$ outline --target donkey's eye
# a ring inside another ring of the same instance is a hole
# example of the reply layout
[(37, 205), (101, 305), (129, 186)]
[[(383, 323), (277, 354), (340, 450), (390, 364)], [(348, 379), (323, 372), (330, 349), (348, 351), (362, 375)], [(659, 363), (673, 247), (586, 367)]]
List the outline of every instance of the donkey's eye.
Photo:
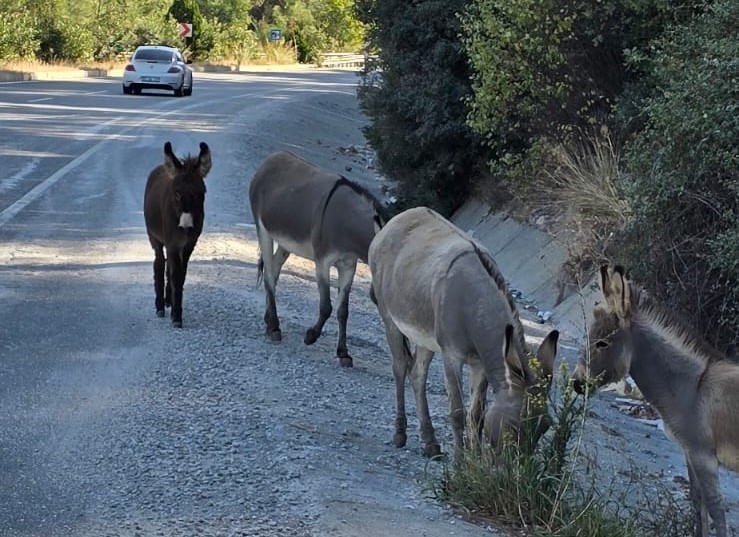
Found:
[(606, 341), (602, 340), (598, 340), (597, 342), (596, 340), (595, 347), (598, 349), (606, 349), (609, 345)]

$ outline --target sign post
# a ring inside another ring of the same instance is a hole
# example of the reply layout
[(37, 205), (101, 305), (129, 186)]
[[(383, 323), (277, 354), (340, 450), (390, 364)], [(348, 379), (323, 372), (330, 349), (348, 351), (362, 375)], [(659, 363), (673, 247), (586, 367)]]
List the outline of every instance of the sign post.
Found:
[(280, 41), (282, 37), (282, 33), (280, 29), (274, 28), (270, 30), (269, 36), (269, 40), (271, 43), (275, 43)]
[(179, 35), (181, 38), (185, 38), (192, 37), (192, 25), (191, 23), (179, 22)]

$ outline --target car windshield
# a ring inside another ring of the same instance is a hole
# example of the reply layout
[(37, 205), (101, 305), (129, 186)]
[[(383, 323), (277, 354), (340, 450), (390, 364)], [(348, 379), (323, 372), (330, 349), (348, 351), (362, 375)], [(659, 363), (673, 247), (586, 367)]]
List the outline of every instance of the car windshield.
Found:
[(137, 52), (134, 58), (135, 60), (142, 61), (170, 62), (172, 57), (172, 52), (170, 51), (155, 49), (142, 49)]

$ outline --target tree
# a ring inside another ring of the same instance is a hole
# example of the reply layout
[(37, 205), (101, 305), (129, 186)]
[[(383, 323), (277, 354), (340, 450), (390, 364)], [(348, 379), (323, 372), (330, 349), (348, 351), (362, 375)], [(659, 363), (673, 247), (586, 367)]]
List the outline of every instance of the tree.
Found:
[(185, 39), (185, 43), (190, 49), (195, 59), (204, 54), (208, 51), (200, 45), (199, 41), (204, 38), (212, 38), (212, 36), (208, 36), (204, 32), (204, 22), (198, 4), (196, 0), (174, 0), (168, 11), (168, 15), (172, 17), (177, 23), (188, 23), (192, 24), (192, 36)]
[(485, 173), (487, 154), (481, 139), (466, 124), (466, 101), (471, 95), (471, 71), (460, 36), (461, 26), (457, 14), (469, 4), (464, 0), (423, 0), (411, 2), (404, 0), (365, 0), (358, 5), (359, 19), (367, 25), (370, 46), (378, 51), (377, 72), (368, 71), (359, 92), (360, 104), (371, 121), (365, 130), (368, 140), (377, 152), (379, 163), (384, 172), (399, 182), (401, 205), (428, 205), (448, 214), (460, 205), (470, 192), (472, 178)]
[[(633, 222), (621, 239), (621, 246), (638, 278), (669, 306), (690, 316), (691, 323), (720, 348), (739, 339), (739, 156), (736, 143), (739, 137), (739, 95), (736, 82), (739, 77), (739, 44), (734, 33), (739, 16), (739, 4), (732, 0), (719, 0), (684, 24), (675, 25), (653, 44), (653, 52), (643, 58), (653, 91), (639, 103), (644, 126), (626, 146), (626, 161), (630, 175), (626, 190), (634, 213)], [(634, 105), (624, 103), (632, 111)]]

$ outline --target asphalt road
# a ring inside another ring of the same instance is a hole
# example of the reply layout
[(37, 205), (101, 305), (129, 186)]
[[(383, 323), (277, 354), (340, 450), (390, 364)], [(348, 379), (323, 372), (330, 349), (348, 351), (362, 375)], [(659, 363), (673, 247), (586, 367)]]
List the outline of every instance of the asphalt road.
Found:
[[(276, 346), (265, 342), (261, 320), (264, 296), (256, 286), (256, 249), (246, 195), (249, 178), (262, 159), (273, 150), (288, 149), (379, 191), (381, 182), (363, 154), (362, 117), (357, 108), (354, 72), (305, 70), (196, 75), (193, 97), (176, 98), (164, 93), (123, 96), (118, 79), (0, 83), (0, 496), (0, 536), (198, 535), (295, 536), (406, 535), (481, 535), (488, 530), (464, 524), (429, 498), (422, 483), (425, 463), (413, 441), (405, 451), (391, 447), (393, 395), (389, 361), (378, 316), (367, 295), (367, 267), (360, 269), (352, 298), (349, 343), (356, 365), (352, 371), (341, 370), (334, 356), (336, 322), (329, 322), (324, 338), (308, 349), (301, 336), (318, 312), (311, 265), (291, 259), (281, 280), (280, 305), (285, 342)], [(184, 328), (178, 331), (154, 315), (150, 248), (146, 238), (141, 207), (146, 176), (162, 159), (166, 140), (178, 154), (195, 153), (201, 140), (211, 147), (214, 165), (207, 179), (205, 230), (192, 259), (184, 294)], [(443, 438), (446, 405), (442, 381), (431, 392)]]

